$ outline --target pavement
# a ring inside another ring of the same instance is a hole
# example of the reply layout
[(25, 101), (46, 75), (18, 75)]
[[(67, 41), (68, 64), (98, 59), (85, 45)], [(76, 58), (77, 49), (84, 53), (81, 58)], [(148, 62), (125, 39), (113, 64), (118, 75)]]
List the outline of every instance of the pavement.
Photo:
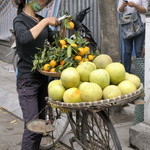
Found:
[[(23, 130), (23, 126), (22, 113), (19, 105), (18, 98), (16, 91), (16, 86), (15, 81), (16, 83), (16, 78), (15, 73), (11, 64), (6, 63), (2, 61), (0, 61), (0, 150), (21, 150), (21, 142)], [(125, 107), (121, 113), (115, 113), (113, 116), (109, 116), (112, 121), (116, 130), (121, 143), (122, 147), (123, 150), (134, 150), (134, 149), (130, 147), (129, 140), (129, 128), (132, 127), (133, 123), (134, 113), (134, 109), (135, 105), (131, 104), (127, 107)], [(71, 131), (67, 131), (64, 135), (60, 143), (53, 149), (58, 150), (68, 150), (70, 149), (64, 145), (66, 145), (70, 146), (69, 139), (72, 135)], [(77, 145), (76, 150), (81, 150), (80, 149)]]

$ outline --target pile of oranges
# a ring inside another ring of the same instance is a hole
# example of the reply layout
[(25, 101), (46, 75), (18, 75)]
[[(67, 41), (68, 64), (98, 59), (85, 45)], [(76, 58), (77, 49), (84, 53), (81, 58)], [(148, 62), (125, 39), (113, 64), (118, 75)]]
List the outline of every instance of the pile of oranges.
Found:
[[(61, 37), (60, 35), (57, 35), (56, 34), (54, 43), (51, 43), (55, 46), (49, 46), (45, 41), (44, 50), (40, 50), (38, 54), (35, 55), (35, 58), (33, 62), (33, 70), (42, 70), (50, 72), (61, 72), (65, 69), (69, 67), (76, 67), (80, 64), (84, 62), (93, 61), (93, 60), (96, 56), (96, 54), (92, 54), (88, 45), (90, 43), (86, 41), (86, 40), (79, 36), (77, 32), (74, 33), (74, 37), (73, 39), (65, 37)], [(74, 29), (74, 24), (72, 21), (68, 21), (67, 23), (66, 29), (70, 30)]]
[(44, 64), (42, 69), (45, 71), (54, 72), (60, 72), (66, 68), (69, 67), (76, 67), (80, 64), (84, 62), (94, 61), (93, 60), (95, 56), (94, 55), (90, 53), (90, 48), (88, 46), (84, 46), (82, 47), (77, 44), (76, 45), (75, 41), (70, 41), (73, 42), (75, 42), (74, 43), (69, 44), (66, 39), (61, 39), (59, 40), (59, 44), (60, 48), (55, 51), (55, 57), (47, 63)]

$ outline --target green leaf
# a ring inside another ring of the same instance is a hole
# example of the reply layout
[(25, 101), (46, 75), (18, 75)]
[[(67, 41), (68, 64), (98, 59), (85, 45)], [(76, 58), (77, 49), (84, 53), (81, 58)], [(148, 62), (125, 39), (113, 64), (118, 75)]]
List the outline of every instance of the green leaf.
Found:
[(68, 58), (71, 57), (72, 53), (72, 49), (70, 45), (67, 49), (67, 54)]
[(66, 39), (67, 43), (71, 44), (75, 43), (75, 41), (71, 39), (67, 38)]

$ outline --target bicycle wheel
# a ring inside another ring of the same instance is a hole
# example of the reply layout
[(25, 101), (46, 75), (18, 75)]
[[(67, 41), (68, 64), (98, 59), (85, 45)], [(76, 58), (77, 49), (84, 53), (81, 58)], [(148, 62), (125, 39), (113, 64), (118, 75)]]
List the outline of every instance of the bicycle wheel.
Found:
[[(117, 134), (114, 127), (109, 118), (107, 114), (103, 111), (96, 112), (86, 111), (82, 111), (81, 115), (82, 119), (81, 124), (81, 142), (86, 146), (88, 150), (122, 150)], [(82, 148), (84, 149), (86, 150), (86, 148)]]
[(51, 132), (47, 134), (43, 135), (40, 145), (40, 149), (43, 150), (49, 149), (56, 145), (58, 143), (65, 132), (67, 128), (69, 123), (66, 113), (62, 113), (59, 109), (55, 108), (52, 108), (53, 114), (53, 121), (52, 125), (54, 126), (54, 131)]

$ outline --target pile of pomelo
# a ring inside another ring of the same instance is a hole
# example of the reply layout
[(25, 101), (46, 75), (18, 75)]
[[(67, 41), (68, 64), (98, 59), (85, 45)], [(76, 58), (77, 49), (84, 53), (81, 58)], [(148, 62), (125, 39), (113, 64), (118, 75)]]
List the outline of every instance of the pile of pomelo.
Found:
[(140, 79), (136, 75), (127, 73), (125, 70), (124, 65), (118, 62), (113, 62), (110, 56), (105, 54), (100, 54), (92, 61), (94, 62), (84, 62), (76, 67), (77, 68), (71, 67), (70, 67), (62, 71), (60, 78), (61, 79), (51, 81), (48, 86), (48, 93), (51, 98), (56, 101), (62, 101), (66, 103), (77, 103), (84, 102), (97, 101), (103, 99), (110, 99), (119, 96), (131, 93), (137, 90), (140, 86)]

